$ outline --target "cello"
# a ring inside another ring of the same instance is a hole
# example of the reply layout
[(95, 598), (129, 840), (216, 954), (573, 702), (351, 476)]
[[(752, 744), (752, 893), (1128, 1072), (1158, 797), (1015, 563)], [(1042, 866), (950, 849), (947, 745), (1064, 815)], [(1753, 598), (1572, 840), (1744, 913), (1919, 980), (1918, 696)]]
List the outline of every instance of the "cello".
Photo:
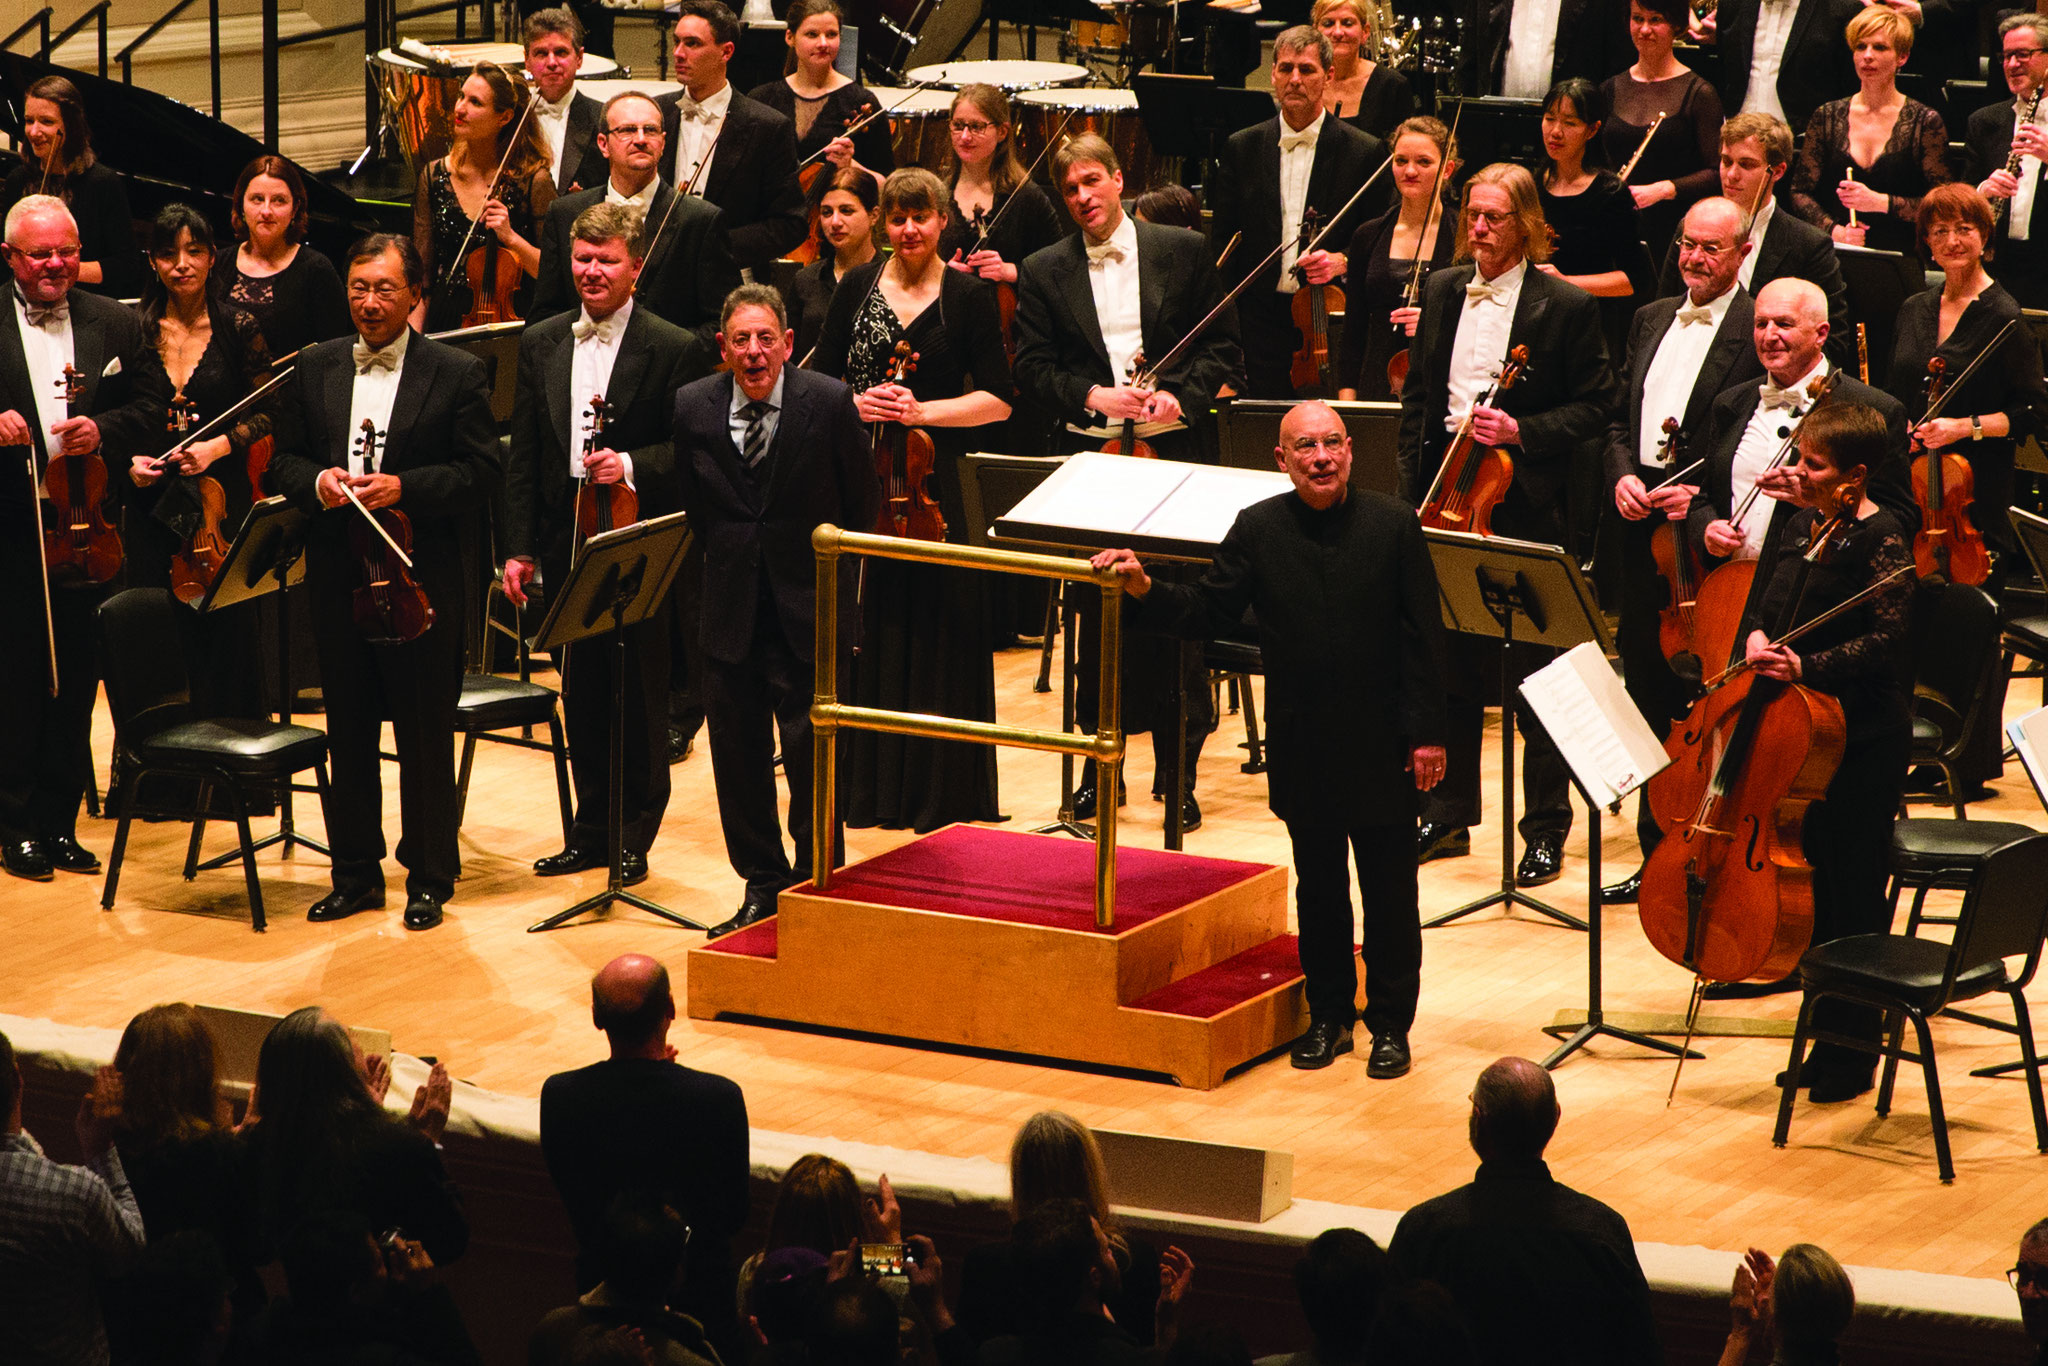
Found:
[[(200, 510), (198, 525), (173, 554), (170, 563), (171, 590), (178, 600), (190, 605), (200, 601), (225, 562), (229, 548), (221, 530), (226, 514), (224, 489), (217, 479), (205, 474), (179, 477), (188, 478)], [(191, 430), (196, 416), (191, 398), (181, 394), (172, 400), (166, 429), (185, 439)], [(170, 456), (188, 443), (183, 439), (159, 461), (160, 469), (168, 464)]]
[[(879, 534), (943, 543), (947, 530), (943, 513), (929, 490), (937, 453), (930, 435), (921, 428), (879, 420), (871, 425), (871, 446), (884, 497), (875, 528)], [(897, 341), (882, 383), (899, 386), (916, 367), (917, 357), (906, 339)]]
[[(44, 560), (52, 582), (103, 584), (113, 579), (123, 563), (123, 545), (118, 532), (103, 515), (108, 483), (107, 466), (98, 450), (83, 454), (50, 454), (43, 475), (43, 486), (54, 525), (44, 529)], [(69, 418), (77, 415), (72, 409), (84, 391), (81, 374), (68, 362), (56, 382)]]
[[(1952, 450), (1923, 449), (1912, 461), (1911, 479), (1914, 496), (1921, 510), (1921, 525), (1913, 544), (1916, 567), (1923, 577), (1938, 575), (1955, 582), (1979, 586), (1988, 579), (1991, 568), (1989, 553), (1967, 510), (1974, 499), (1974, 474), (1968, 459)], [(2013, 319), (1979, 352), (1953, 381), (1947, 379), (1947, 361), (1939, 355), (1930, 357), (1926, 370), (1927, 409), (1915, 429), (1939, 416), (1949, 399), (2001, 343), (2018, 320)]]
[[(621, 480), (613, 483), (600, 483), (590, 480), (586, 466), (585, 473), (578, 478), (575, 500), (575, 527), (572, 535), (571, 567), (579, 560), (583, 544), (593, 536), (640, 521), (637, 494)], [(586, 462), (595, 452), (611, 406), (602, 396), (593, 395), (587, 410), (590, 419), (582, 449), (581, 459)]]
[[(350, 528), (351, 553), (357, 561), (359, 581), (352, 594), (352, 620), (365, 642), (376, 645), (404, 644), (419, 638), (434, 624), (435, 614), (423, 588), (411, 575), (412, 528), (408, 516), (394, 506), (371, 512), (345, 481), (341, 485), (348, 500), (361, 515), (362, 521)], [(364, 470), (373, 470), (380, 436), (371, 418), (363, 419), (358, 446)]]
[[(1490, 517), (1513, 480), (1513, 460), (1503, 449), (1478, 445), (1473, 434), (1473, 413), (1468, 413), (1454, 436), (1419, 512), (1422, 527), (1491, 535)], [(1492, 406), (1500, 394), (1513, 387), (1530, 364), (1527, 347), (1517, 344), (1489, 387), (1475, 399), (1473, 407)]]
[[(1303, 340), (1293, 357), (1289, 380), (1297, 392), (1311, 391), (1317, 395), (1327, 396), (1336, 393), (1331, 381), (1330, 314), (1345, 310), (1345, 293), (1334, 284), (1314, 285), (1303, 280), (1290, 303), (1291, 317)], [(1316, 237), (1317, 214), (1311, 207), (1303, 213), (1300, 237), (1306, 255), (1307, 244)], [(1294, 269), (1299, 276), (1301, 267), (1297, 264)]]

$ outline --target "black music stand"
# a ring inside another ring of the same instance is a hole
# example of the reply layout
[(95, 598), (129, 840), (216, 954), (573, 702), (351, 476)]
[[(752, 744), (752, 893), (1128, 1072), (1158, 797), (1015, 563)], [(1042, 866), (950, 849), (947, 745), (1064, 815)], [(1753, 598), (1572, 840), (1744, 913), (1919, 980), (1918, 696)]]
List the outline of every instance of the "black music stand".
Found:
[[(1350, 486), (1398, 496), (1401, 488), (1398, 461), (1400, 405), (1397, 401), (1324, 401), (1342, 420), (1353, 443), (1354, 458)], [(1216, 409), (1220, 463), (1229, 467), (1264, 471), (1276, 468), (1279, 426), (1298, 401), (1231, 398), (1219, 402)]]
[[(1906, 299), (1925, 290), (1925, 279), (1920, 260), (1895, 252), (1836, 244), (1836, 257), (1843, 274), (1852, 318), (1866, 321), (1871, 383), (1881, 388), (1886, 384), (1896, 330), (1896, 319)], [(1856, 361), (1853, 327), (1846, 337), (1829, 339), (1840, 344), (1848, 365)]]
[(1573, 929), (1586, 930), (1588, 924), (1520, 890), (1515, 881), (1515, 781), (1513, 647), (1517, 642), (1564, 648), (1591, 640), (1611, 655), (1615, 646), (1590, 588), (1571, 554), (1560, 547), (1490, 536), (1426, 529), (1447, 628), (1456, 633), (1499, 639), (1501, 721), (1501, 880), (1499, 890), (1424, 922), (1424, 929), (1441, 926), (1495, 905), (1526, 907)]
[(529, 933), (556, 929), (590, 911), (603, 911), (620, 901), (688, 929), (703, 931), (708, 928), (623, 888), (623, 799), (624, 729), (627, 652), (625, 630), (666, 609), (668, 595), (690, 540), (685, 514), (677, 513), (595, 535), (585, 542), (575, 565), (557, 592), (530, 648), (558, 652), (575, 642), (610, 634), (613, 648), (613, 693), (610, 719), (609, 870), (607, 889), (528, 927)]
[(1515, 162), (1526, 165), (1542, 165), (1541, 101), (1497, 96), (1447, 96), (1438, 98), (1436, 115), (1449, 126), (1457, 127), (1461, 163), (1474, 168), (1498, 162)]
[(1223, 86), (1211, 75), (1137, 73), (1132, 81), (1145, 131), (1157, 155), (1212, 160), (1219, 156), (1223, 143), (1234, 133), (1273, 118), (1276, 106), (1270, 91)]
[[(304, 583), (304, 538), (307, 516), (280, 494), (255, 502), (236, 536), (221, 567), (195, 609), (202, 614), (276, 593), (278, 608), (279, 723), (289, 725), (293, 717), (292, 656), (287, 591)], [(332, 857), (327, 846), (295, 832), (292, 792), (319, 790), (286, 782), (280, 794), (280, 829), (254, 842), (251, 853), (282, 843), (287, 859), (295, 845)], [(239, 848), (197, 865), (195, 870), (211, 870), (241, 861), (243, 854)]]

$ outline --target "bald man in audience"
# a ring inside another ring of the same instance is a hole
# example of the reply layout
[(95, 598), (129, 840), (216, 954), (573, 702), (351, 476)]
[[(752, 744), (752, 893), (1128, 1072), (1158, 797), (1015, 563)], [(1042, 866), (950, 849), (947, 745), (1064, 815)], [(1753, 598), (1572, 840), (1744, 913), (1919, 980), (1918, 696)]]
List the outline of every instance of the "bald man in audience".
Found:
[(2017, 1293), (2023, 1326), (2030, 1341), (2036, 1347), (2035, 1366), (2048, 1366), (2048, 1219), (2043, 1219), (2031, 1226), (2022, 1237), (2015, 1266), (2007, 1274)]

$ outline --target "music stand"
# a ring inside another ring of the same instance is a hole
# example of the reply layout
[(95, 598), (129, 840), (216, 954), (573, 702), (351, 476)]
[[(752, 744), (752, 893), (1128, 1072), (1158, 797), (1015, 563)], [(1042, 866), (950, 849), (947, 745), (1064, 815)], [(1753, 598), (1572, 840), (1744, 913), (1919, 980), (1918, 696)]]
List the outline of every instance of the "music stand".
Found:
[(1497, 96), (1445, 96), (1437, 101), (1437, 117), (1450, 126), (1457, 126), (1461, 162), (1470, 168), (1510, 161), (1526, 165), (1542, 165), (1541, 101)]
[[(1919, 261), (1898, 252), (1870, 249), (1837, 242), (1836, 256), (1844, 278), (1852, 318), (1866, 322), (1871, 374), (1869, 382), (1878, 387), (1885, 386), (1896, 330), (1896, 319), (1907, 298), (1926, 290), (1924, 271)], [(1842, 352), (1853, 365), (1855, 354), (1853, 327), (1845, 338), (1830, 338), (1831, 342), (1846, 344)]]
[(555, 929), (590, 911), (602, 911), (620, 901), (688, 929), (703, 931), (708, 928), (623, 888), (623, 802), (624, 726), (627, 662), (626, 628), (638, 625), (663, 610), (690, 539), (685, 514), (675, 513), (599, 534), (585, 542), (576, 563), (555, 596), (530, 648), (558, 652), (575, 642), (611, 635), (613, 652), (613, 691), (610, 721), (610, 763), (608, 805), (609, 869), (607, 889), (528, 927), (529, 933)]
[[(279, 722), (288, 726), (294, 718), (288, 590), (303, 583), (306, 571), (303, 556), (307, 515), (279, 494), (254, 503), (217, 573), (195, 609), (202, 614), (277, 593)], [(251, 853), (282, 843), (287, 859), (295, 845), (332, 857), (328, 847), (296, 832), (291, 793), (318, 791), (286, 781), (280, 794), (280, 829), (254, 842)], [(243, 851), (236, 849), (195, 866), (195, 871), (216, 869), (241, 860)]]
[(1273, 118), (1276, 106), (1270, 91), (1223, 86), (1212, 76), (1152, 72), (1135, 74), (1132, 82), (1146, 134), (1157, 155), (1212, 160), (1219, 155), (1222, 144), (1234, 133)]
[[(1354, 457), (1350, 485), (1396, 496), (1400, 493), (1398, 457), (1400, 410), (1399, 402), (1331, 400), (1324, 403), (1340, 416), (1352, 441)], [(1231, 468), (1274, 470), (1280, 423), (1298, 405), (1296, 401), (1231, 398), (1216, 405), (1220, 463)]]
[(1425, 528), (1437, 576), (1446, 627), (1455, 633), (1500, 639), (1501, 755), (1501, 880), (1499, 890), (1425, 922), (1424, 928), (1438, 927), (1495, 905), (1526, 907), (1571, 928), (1586, 931), (1588, 924), (1522, 891), (1514, 881), (1515, 799), (1513, 646), (1518, 642), (1564, 648), (1591, 641), (1611, 655), (1614, 643), (1592, 593), (1571, 553), (1558, 546)]

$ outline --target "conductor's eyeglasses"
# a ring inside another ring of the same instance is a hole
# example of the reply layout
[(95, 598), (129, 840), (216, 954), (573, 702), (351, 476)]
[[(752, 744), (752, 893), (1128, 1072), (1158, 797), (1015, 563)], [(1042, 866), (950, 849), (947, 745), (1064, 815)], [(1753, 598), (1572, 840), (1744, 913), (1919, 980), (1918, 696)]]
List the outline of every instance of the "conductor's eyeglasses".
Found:
[(1297, 455), (1308, 455), (1313, 453), (1319, 448), (1335, 453), (1341, 451), (1348, 441), (1348, 433), (1339, 432), (1320, 436), (1306, 436), (1297, 438), (1292, 441), (1290, 448)]

